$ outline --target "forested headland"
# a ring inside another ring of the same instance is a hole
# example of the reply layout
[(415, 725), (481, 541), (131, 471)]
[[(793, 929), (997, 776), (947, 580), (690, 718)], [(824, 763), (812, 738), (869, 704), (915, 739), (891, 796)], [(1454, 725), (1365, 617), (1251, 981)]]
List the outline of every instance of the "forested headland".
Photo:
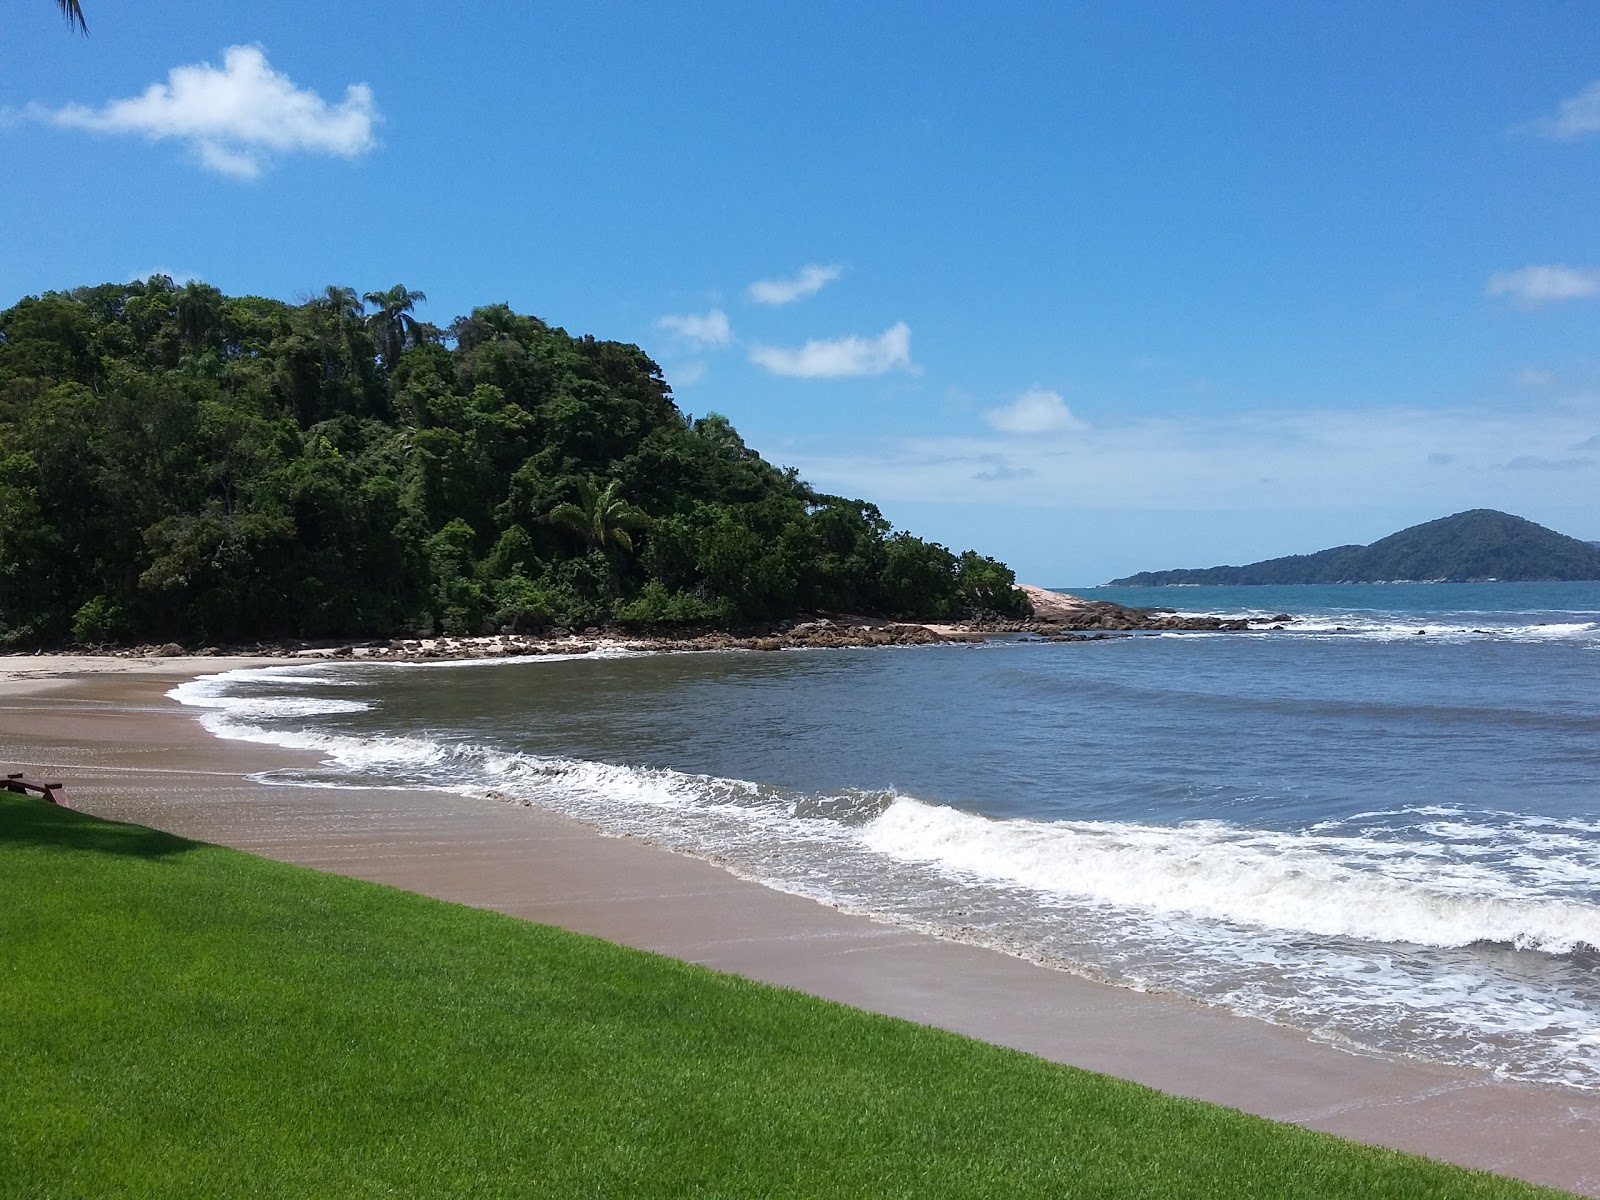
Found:
[(400, 287), (365, 295), (336, 286), (297, 305), (159, 277), (28, 297), (0, 315), (0, 648), (174, 638), (188, 643), (518, 630), (598, 624), (750, 626), (820, 610), (920, 619), (1028, 611), (1007, 566), (971, 551), (960, 553), (896, 530), (865, 500), (822, 494), (749, 448), (724, 416), (681, 413), (658, 366), (637, 346), (570, 334), (502, 304), (481, 307), (442, 329), (414, 317), (420, 294)]
[(1578, 580), (1600, 579), (1600, 548), (1511, 514), (1478, 508), (1405, 529), (1368, 545), (1346, 545), (1308, 554), (1265, 560), (1247, 565), (1145, 572), (1112, 581), (1113, 586), (1313, 584), (1404, 581), (1442, 581), (1457, 582)]

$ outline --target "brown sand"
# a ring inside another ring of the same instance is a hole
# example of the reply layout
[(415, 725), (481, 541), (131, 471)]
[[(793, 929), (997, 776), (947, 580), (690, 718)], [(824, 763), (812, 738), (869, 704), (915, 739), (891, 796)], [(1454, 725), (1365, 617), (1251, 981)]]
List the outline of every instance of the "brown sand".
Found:
[(278, 858), (558, 925), (947, 1029), (1187, 1095), (1358, 1139), (1600, 1196), (1600, 1095), (1512, 1083), (1437, 1065), (1362, 1056), (1307, 1041), (1301, 1034), (1185, 1001), (1102, 985), (994, 952), (855, 917), (733, 877), (711, 864), (596, 832), (579, 822), (535, 809), (426, 791), (304, 789), (251, 783), (243, 774), (311, 762), (314, 756), (213, 738), (162, 692), (192, 674), (244, 664), (212, 659), (140, 665), (118, 674), (17, 674), (27, 660), (0, 659), (0, 764), (65, 780), (76, 808)]

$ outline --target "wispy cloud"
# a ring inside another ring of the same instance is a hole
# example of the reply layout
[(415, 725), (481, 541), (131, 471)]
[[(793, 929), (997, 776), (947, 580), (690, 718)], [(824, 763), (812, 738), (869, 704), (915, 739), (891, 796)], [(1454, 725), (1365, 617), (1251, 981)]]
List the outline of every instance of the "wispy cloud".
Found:
[(673, 366), (667, 373), (670, 383), (674, 388), (691, 387), (703, 381), (708, 373), (707, 363), (701, 360), (692, 360)]
[(718, 308), (702, 314), (663, 315), (655, 322), (658, 327), (675, 334), (699, 346), (719, 347), (728, 345), (732, 339), (731, 326), (727, 314)]
[(1520, 306), (1537, 307), (1569, 300), (1600, 296), (1600, 269), (1575, 267), (1553, 264), (1530, 266), (1516, 270), (1496, 273), (1490, 277), (1486, 290), (1490, 296), (1507, 296)]
[(831, 340), (812, 340), (797, 348), (757, 345), (750, 347), (750, 360), (776, 375), (807, 378), (829, 378), (882, 375), (893, 369), (915, 370), (910, 355), (910, 327), (901, 321), (872, 339), (853, 335)]
[(1003, 433), (1030, 434), (1067, 431), (1086, 427), (1083, 422), (1073, 415), (1060, 394), (1036, 386), (1021, 394), (1013, 403), (985, 411), (982, 415), (987, 424)]
[(1585, 470), (1595, 465), (1595, 460), (1586, 457), (1550, 458), (1533, 455), (1519, 455), (1500, 465), (1499, 469), (1518, 471), (1557, 471), (1564, 472)]
[(1039, 508), (1118, 511), (1334, 510), (1350, 506), (1353, 496), (1370, 506), (1519, 509), (1571, 505), (1574, 486), (1600, 486), (1600, 465), (1584, 444), (1600, 422), (1600, 398), (1582, 397), (1519, 407), (1514, 414), (1492, 408), (1262, 411), (1215, 416), (1149, 416), (1053, 432), (881, 438), (827, 454), (792, 450), (785, 456), (813, 484), (829, 491), (871, 495), (882, 502), (1013, 504)]
[(153, 83), (137, 97), (111, 101), (98, 109), (75, 103), (56, 110), (31, 104), (29, 114), (54, 124), (102, 133), (140, 135), (150, 140), (174, 139), (188, 144), (204, 168), (241, 180), (256, 180), (275, 156), (301, 152), (356, 158), (373, 148), (379, 116), (371, 89), (362, 83), (348, 85), (342, 102), (332, 106), (314, 91), (297, 88), (288, 77), (272, 69), (261, 46), (237, 45), (225, 48), (221, 69), (205, 63), (173, 67), (165, 83)]
[(975, 480), (984, 482), (1016, 480), (1033, 477), (1035, 472), (1032, 468), (1016, 466), (1008, 462), (1003, 456), (996, 454), (982, 460), (985, 464), (984, 469), (974, 472), (971, 477)]
[(1587, 85), (1576, 94), (1561, 101), (1554, 115), (1544, 116), (1516, 127), (1514, 132), (1533, 134), (1550, 140), (1569, 141), (1600, 132), (1600, 80)]
[(828, 284), (840, 278), (843, 273), (843, 267), (836, 264), (807, 264), (791, 277), (756, 281), (750, 284), (746, 290), (747, 297), (757, 303), (775, 306), (782, 306), (815, 294)]

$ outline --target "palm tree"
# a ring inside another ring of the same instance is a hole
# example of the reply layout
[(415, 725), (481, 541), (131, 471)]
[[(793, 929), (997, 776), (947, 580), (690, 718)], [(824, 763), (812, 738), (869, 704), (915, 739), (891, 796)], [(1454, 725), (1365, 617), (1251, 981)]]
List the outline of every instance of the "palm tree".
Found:
[(191, 280), (177, 294), (175, 309), (180, 332), (192, 351), (197, 353), (202, 345), (220, 324), (224, 299), (222, 293), (213, 286)]
[(366, 304), (373, 306), (378, 310), (366, 317), (366, 325), (380, 348), (386, 368), (393, 369), (408, 342), (415, 343), (422, 341), (423, 324), (410, 315), (415, 303), (426, 301), (425, 292), (408, 290), (403, 284), (397, 284), (384, 292), (368, 292), (363, 298)]
[(307, 318), (307, 327), (324, 357), (324, 379), (339, 377), (365, 378), (369, 374), (374, 354), (374, 342), (366, 327), (364, 305), (355, 290), (347, 286), (327, 285), (321, 293), (312, 296), (304, 302)]
[(647, 514), (616, 495), (621, 481), (613, 480), (600, 490), (590, 479), (577, 480), (578, 503), (561, 503), (551, 509), (544, 519), (551, 524), (562, 525), (580, 534), (589, 545), (603, 548), (612, 545), (631, 553), (633, 542), (628, 530), (641, 530), (648, 526), (650, 520)]
[(70, 25), (86, 35), (87, 31), (86, 22), (80, 5), (79, 0), (57, 0), (58, 6)]
[(310, 303), (320, 310), (330, 314), (353, 321), (363, 320), (364, 309), (361, 301), (353, 288), (329, 284), (322, 294), (313, 298)]

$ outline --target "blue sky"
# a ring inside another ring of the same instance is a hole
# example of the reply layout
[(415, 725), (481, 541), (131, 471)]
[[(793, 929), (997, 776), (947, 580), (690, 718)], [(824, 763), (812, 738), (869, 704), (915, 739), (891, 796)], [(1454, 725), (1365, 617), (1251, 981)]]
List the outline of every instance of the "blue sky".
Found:
[(824, 488), (875, 500), (898, 526), (1005, 558), (1027, 581), (1083, 585), (1137, 570), (1236, 562), (1361, 540), (1469, 507), (1500, 507), (1581, 537), (1600, 540), (1600, 14), (1589, 4), (844, 5), (391, 3), (373, 11), (289, 0), (269, 5), (83, 0), (91, 36), (71, 34), (50, 0), (15, 0), (0, 16), (0, 306), (31, 293), (160, 272), (292, 301), (336, 282), (369, 291), (401, 282), (429, 295), (419, 314), (442, 325), (479, 304), (504, 301), (576, 332), (640, 343), (662, 364), (684, 410), (726, 412), (752, 445)]

